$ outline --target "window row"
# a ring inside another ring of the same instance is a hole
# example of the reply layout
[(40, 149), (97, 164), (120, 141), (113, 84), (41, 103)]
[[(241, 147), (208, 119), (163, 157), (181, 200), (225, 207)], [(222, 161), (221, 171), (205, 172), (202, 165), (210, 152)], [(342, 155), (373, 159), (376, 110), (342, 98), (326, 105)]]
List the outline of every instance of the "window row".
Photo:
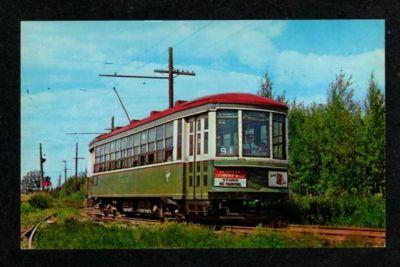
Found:
[[(270, 134), (269, 119), (270, 113), (259, 111), (242, 111), (242, 155), (246, 157), (271, 157), (270, 151), (271, 147), (270, 142)], [(217, 156), (238, 156), (238, 133), (239, 129), (238, 110), (217, 110)], [(273, 113), (272, 118), (272, 142), (273, 158), (278, 159), (286, 159), (286, 132), (285, 115)]]
[[(95, 149), (95, 157), (94, 172), (106, 171), (123, 168), (126, 168), (164, 162), (173, 160), (173, 121), (135, 134), (130, 136), (119, 139), (97, 147)], [(181, 159), (182, 136), (178, 133), (178, 150), (177, 159)], [(181, 133), (182, 125), (182, 121), (178, 119), (178, 132)]]

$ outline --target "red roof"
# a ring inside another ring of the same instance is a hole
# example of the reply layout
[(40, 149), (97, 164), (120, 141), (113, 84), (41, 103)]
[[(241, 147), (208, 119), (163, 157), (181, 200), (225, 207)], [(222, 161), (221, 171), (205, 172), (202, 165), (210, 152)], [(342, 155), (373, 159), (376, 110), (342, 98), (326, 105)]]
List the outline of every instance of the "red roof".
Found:
[(180, 101), (181, 102), (173, 107), (159, 112), (155, 112), (150, 116), (141, 120), (134, 120), (128, 125), (119, 128), (111, 132), (100, 135), (93, 140), (92, 140), (90, 144), (110, 137), (116, 135), (120, 133), (147, 123), (167, 116), (174, 113), (185, 110), (204, 105), (212, 103), (244, 104), (248, 104), (267, 107), (287, 109), (287, 105), (284, 103), (260, 96), (252, 94), (244, 93), (226, 93), (220, 94), (206, 96), (190, 101), (186, 102)]

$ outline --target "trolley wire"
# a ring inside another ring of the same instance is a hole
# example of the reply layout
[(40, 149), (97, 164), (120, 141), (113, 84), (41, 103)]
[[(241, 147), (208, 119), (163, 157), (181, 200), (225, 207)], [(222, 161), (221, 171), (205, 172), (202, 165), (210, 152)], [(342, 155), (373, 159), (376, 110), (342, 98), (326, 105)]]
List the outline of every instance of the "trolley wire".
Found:
[[(212, 19), (210, 22), (198, 28), (198, 29), (174, 44), (173, 47), (176, 47), (180, 45), (187, 40), (193, 36), (206, 28), (211, 25), (211, 24), (215, 22)], [(166, 50), (162, 50), (162, 52), (156, 55), (155, 58), (159, 57), (160, 56), (166, 52), (168, 52), (168, 49), (164, 49)], [(150, 63), (151, 62), (148, 62), (136, 68), (137, 70), (142, 68)]]

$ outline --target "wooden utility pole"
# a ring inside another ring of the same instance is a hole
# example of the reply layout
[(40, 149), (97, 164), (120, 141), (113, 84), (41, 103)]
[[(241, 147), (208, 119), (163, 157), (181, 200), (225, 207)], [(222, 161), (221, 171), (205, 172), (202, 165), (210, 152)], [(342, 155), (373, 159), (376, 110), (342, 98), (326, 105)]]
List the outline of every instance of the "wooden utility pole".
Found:
[(168, 74), (168, 77), (158, 76), (149, 76), (127, 75), (120, 75), (116, 73), (112, 74), (99, 74), (99, 76), (104, 77), (110, 77), (131, 78), (138, 78), (159, 79), (168, 79), (169, 81), (169, 108), (172, 108), (174, 104), (174, 84), (173, 79), (178, 76), (180, 75), (195, 76), (194, 72), (185, 71), (177, 69), (175, 70), (173, 67), (173, 48), (169, 46), (169, 59), (168, 70), (155, 70), (153, 71), (157, 73)]
[(169, 77), (168, 75), (169, 83), (169, 108), (172, 108), (174, 103), (173, 104), (174, 98), (173, 81), (173, 51), (172, 47), (169, 47), (169, 60), (168, 71)]
[(42, 151), (42, 145), (40, 142), (40, 191), (44, 190), (43, 189), (42, 183), (44, 179), (43, 163), (44, 163), (46, 159), (43, 158)]
[(65, 160), (61, 161), (64, 163), (64, 186), (66, 184), (67, 178), (67, 170), (68, 170), (66, 165), (67, 161)]
[(78, 143), (76, 142), (75, 156), (74, 160), (75, 158), (75, 191), (78, 191), (78, 185), (77, 181), (78, 175), (78, 160), (81, 159), (85, 159), (83, 158), (79, 158), (78, 155)]
[(58, 184), (58, 188), (61, 188), (61, 172), (59, 175)]

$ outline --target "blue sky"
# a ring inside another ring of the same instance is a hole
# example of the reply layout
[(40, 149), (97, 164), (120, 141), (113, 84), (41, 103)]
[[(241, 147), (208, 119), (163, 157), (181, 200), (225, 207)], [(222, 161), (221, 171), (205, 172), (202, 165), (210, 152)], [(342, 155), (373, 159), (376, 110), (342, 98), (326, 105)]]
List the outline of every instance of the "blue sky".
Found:
[(124, 79), (98, 77), (99, 73), (112, 73), (154, 75), (154, 69), (167, 69), (169, 45), (174, 48), (174, 64), (176, 68), (196, 71), (196, 77), (182, 76), (175, 79), (175, 99), (189, 100), (209, 94), (228, 92), (241, 92), (256, 93), (260, 85), (259, 79), (268, 70), (276, 93), (286, 92), (288, 98), (307, 103), (315, 102), (322, 103), (326, 101), (326, 90), (340, 70), (353, 75), (353, 86), (356, 100), (361, 101), (365, 97), (370, 73), (374, 72), (380, 87), (384, 89), (384, 20), (339, 20), (267, 21), (263, 20), (231, 21), (150, 21), (32, 22), (21, 22), (21, 177), (29, 170), (38, 169), (39, 142), (42, 142), (46, 156), (45, 171), (52, 179), (54, 186), (63, 166), (62, 160), (68, 160), (68, 168), (73, 169), (73, 162), (75, 142), (79, 142), (79, 153), (86, 160), (81, 160), (79, 169), (83, 170), (87, 166), (88, 144), (94, 136), (86, 135), (66, 135), (67, 132), (103, 132), (109, 125), (111, 115), (115, 116), (117, 125), (126, 125), (126, 118), (112, 90), (116, 86), (131, 117), (139, 119), (147, 116), (151, 110), (161, 110), (168, 107), (167, 80)]

